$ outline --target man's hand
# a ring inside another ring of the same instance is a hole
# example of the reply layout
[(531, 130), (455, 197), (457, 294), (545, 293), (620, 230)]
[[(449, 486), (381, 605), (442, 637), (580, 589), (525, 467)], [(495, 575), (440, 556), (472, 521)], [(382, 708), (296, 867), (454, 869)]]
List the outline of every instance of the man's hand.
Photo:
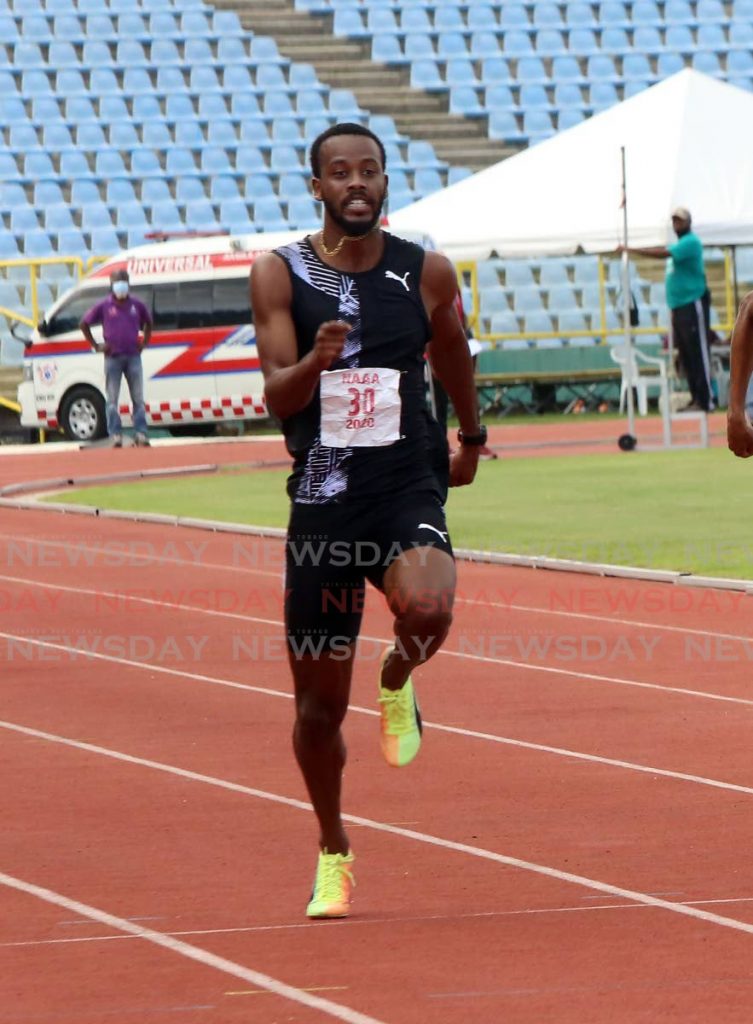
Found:
[(728, 447), (737, 457), (747, 458), (753, 455), (753, 428), (746, 415), (742, 414), (728, 414), (727, 427)]
[(449, 484), (451, 487), (468, 485), (472, 483), (476, 474), (479, 458), (479, 446), (462, 445), (454, 451), (450, 458)]
[(315, 363), (322, 370), (326, 370), (341, 356), (347, 335), (351, 329), (351, 325), (341, 320), (325, 321), (320, 325), (315, 337), (314, 347), (312, 353)]

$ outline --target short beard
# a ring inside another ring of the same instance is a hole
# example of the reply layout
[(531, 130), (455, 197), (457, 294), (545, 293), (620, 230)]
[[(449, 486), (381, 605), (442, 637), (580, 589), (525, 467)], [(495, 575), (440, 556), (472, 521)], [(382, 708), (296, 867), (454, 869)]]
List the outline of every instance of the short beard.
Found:
[(355, 224), (348, 221), (336, 210), (331, 202), (325, 199), (322, 200), (326, 212), (333, 223), (337, 225), (346, 236), (353, 238), (362, 238), (369, 234), (379, 223), (387, 192), (385, 188), (378, 205), (371, 219), (367, 222), (359, 222)]

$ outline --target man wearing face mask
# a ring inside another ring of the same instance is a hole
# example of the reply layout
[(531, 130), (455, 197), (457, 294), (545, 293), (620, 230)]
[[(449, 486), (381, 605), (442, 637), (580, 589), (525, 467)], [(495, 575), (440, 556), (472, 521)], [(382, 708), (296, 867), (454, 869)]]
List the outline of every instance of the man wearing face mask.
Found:
[[(125, 376), (133, 407), (133, 420), (136, 446), (148, 446), (141, 351), (150, 343), (152, 320), (149, 310), (138, 298), (129, 295), (129, 275), (125, 269), (113, 271), (110, 277), (111, 293), (91, 308), (81, 320), (80, 329), (89, 343), (95, 351), (103, 351), (105, 357), (106, 405), (108, 435), (113, 439), (113, 447), (123, 447), (122, 426), (119, 411), (119, 396), (122, 376)], [(104, 345), (97, 345), (90, 328), (96, 324), (102, 324)]]

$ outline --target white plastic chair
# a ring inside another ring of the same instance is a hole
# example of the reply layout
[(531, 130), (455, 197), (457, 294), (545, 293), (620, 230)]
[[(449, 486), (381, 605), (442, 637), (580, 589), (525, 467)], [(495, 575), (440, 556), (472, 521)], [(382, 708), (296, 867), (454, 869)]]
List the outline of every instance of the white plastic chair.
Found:
[[(646, 416), (648, 411), (648, 392), (650, 388), (658, 391), (664, 402), (668, 403), (668, 381), (666, 360), (661, 357), (650, 356), (631, 345), (630, 353), (631, 359), (628, 367), (628, 351), (626, 345), (617, 345), (610, 348), (610, 357), (621, 367), (620, 412), (625, 408), (628, 387), (632, 385), (636, 390), (639, 415)], [(640, 372), (641, 364), (658, 368), (658, 372), (649, 374)]]

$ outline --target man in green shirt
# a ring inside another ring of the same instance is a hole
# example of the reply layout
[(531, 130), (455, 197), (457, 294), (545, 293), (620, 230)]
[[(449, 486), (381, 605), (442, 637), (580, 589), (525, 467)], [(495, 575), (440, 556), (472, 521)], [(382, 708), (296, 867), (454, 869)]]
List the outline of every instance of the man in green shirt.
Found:
[(672, 225), (678, 240), (669, 247), (628, 248), (629, 253), (669, 260), (665, 282), (667, 303), (670, 310), (673, 345), (678, 350), (692, 399), (686, 410), (713, 411), (714, 403), (711, 382), (709, 350), (709, 328), (710, 298), (703, 263), (703, 249), (701, 241), (691, 229), (691, 214), (685, 207), (677, 207), (672, 214)]

